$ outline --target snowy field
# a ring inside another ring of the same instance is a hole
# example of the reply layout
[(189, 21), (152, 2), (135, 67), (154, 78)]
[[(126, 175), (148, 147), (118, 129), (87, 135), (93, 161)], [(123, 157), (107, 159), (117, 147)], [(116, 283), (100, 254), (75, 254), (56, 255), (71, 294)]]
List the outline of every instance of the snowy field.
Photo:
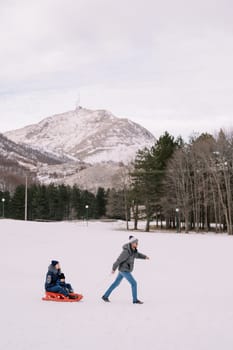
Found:
[[(140, 251), (150, 256), (150, 260), (136, 260), (134, 274), (138, 282), (139, 298), (144, 301), (143, 305), (132, 305), (130, 287), (125, 280), (110, 297), (111, 303), (104, 303), (100, 297), (115, 277), (110, 274), (112, 264), (121, 251), (121, 247), (128, 239), (128, 233), (123, 230), (120, 223), (109, 223), (91, 222), (88, 226), (81, 222), (73, 223), (38, 223), (1, 220), (0, 225), (1, 252), (0, 256), (1, 276), (0, 315), (1, 328), (0, 349), (5, 350), (120, 350), (124, 349), (143, 350), (233, 350), (233, 237), (218, 235), (155, 233), (138, 233)], [(76, 292), (84, 293), (84, 300), (79, 303), (59, 303), (42, 301), (44, 281), (50, 259), (59, 259), (67, 281), (71, 282)]]

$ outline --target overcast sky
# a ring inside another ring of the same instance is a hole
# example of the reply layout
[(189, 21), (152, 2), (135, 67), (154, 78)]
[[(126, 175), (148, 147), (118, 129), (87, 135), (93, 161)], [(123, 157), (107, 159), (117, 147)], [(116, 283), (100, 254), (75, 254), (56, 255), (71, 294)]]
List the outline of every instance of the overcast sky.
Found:
[(80, 95), (80, 104), (84, 107), (95, 109), (107, 109), (117, 116), (129, 118), (147, 128), (157, 137), (166, 130), (176, 136), (180, 134), (186, 137), (194, 132), (213, 132), (222, 127), (232, 127), (233, 104), (233, 0), (76, 0), (0, 0), (0, 132), (16, 128), (37, 122), (46, 116), (74, 109), (76, 101)]

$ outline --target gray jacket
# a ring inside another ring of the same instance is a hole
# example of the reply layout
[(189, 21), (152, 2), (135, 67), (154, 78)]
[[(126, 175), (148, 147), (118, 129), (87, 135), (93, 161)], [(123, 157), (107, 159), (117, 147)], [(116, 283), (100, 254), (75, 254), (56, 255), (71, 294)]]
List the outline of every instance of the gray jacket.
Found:
[(114, 272), (117, 268), (122, 272), (132, 272), (134, 267), (134, 259), (136, 258), (141, 259), (145, 259), (148, 257), (145, 255), (140, 253), (135, 249), (134, 251), (131, 247), (131, 245), (130, 243), (123, 245), (123, 250), (122, 252), (116, 261), (113, 265), (112, 269)]

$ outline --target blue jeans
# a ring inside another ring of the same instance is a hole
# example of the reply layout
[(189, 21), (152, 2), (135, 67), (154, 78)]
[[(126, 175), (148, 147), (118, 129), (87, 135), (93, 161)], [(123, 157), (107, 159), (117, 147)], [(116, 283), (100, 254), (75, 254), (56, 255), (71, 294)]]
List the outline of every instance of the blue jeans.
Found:
[(67, 288), (64, 288), (59, 285), (54, 285), (56, 286), (48, 287), (47, 286), (46, 291), (50, 292), (64, 294), (62, 295), (68, 296), (69, 294), (69, 292), (65, 289)]
[(108, 298), (112, 292), (116, 287), (118, 287), (124, 277), (130, 284), (131, 284), (133, 301), (134, 303), (137, 299), (137, 284), (136, 280), (135, 280), (130, 272), (119, 272), (117, 277), (116, 279), (106, 292), (105, 291), (104, 297)]
[(73, 289), (71, 285), (71, 284), (63, 282), (57, 282), (56, 286), (57, 285), (60, 286), (65, 289), (70, 293), (73, 293)]

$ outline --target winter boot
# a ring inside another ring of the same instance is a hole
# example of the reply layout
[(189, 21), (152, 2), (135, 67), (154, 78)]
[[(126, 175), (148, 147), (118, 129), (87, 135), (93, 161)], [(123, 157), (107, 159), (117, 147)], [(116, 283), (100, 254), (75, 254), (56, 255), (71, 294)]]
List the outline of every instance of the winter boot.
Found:
[(107, 298), (109, 297), (102, 296), (102, 300), (106, 302), (110, 302), (111, 301)]
[(75, 299), (78, 298), (74, 295), (69, 295), (68, 298), (71, 299)]
[(136, 301), (133, 301), (133, 304), (143, 304), (143, 302), (137, 299)]

